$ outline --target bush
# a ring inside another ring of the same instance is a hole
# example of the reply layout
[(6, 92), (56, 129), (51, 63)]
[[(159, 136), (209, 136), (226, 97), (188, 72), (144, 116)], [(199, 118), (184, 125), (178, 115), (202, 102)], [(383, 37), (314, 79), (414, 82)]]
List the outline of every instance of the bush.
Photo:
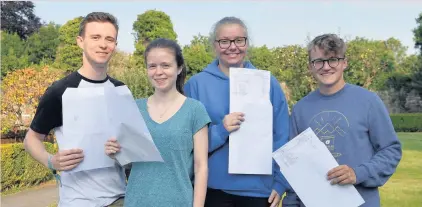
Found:
[(12, 131), (15, 134), (20, 131), (25, 131), (29, 125), (33, 117), (40, 98), (50, 84), (64, 76), (63, 71), (50, 69), (46, 67), (41, 69), (28, 68), (17, 70), (10, 73), (4, 78), (1, 84), (1, 127), (1, 131), (2, 135), (11, 133)]
[(422, 132), (422, 113), (405, 113), (401, 114), (391, 114), (390, 116), (396, 132)]
[[(53, 179), (54, 177), (50, 170), (39, 163), (34, 159), (25, 151), (23, 143), (18, 143), (14, 144), (1, 144), (1, 192), (8, 190), (22, 187), (26, 187), (35, 186), (43, 182)], [(55, 145), (50, 143), (44, 143), (45, 147), (47, 151), (53, 154), (57, 152), (57, 149)]]
[(135, 60), (132, 56), (119, 51), (114, 54), (114, 57), (110, 60), (109, 65), (109, 75), (125, 83), (131, 91), (135, 99), (148, 97), (153, 94), (153, 89), (149, 81), (147, 76), (147, 72), (144, 66), (137, 67)]

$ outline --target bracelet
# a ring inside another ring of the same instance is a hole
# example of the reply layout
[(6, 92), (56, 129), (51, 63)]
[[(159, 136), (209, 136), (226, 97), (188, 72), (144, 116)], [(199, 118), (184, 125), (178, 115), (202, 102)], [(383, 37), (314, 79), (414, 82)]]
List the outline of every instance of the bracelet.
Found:
[(48, 156), (48, 167), (52, 172), (54, 176), (57, 183), (58, 184), (60, 184), (60, 188), (62, 186), (61, 183), (60, 175), (58, 174), (56, 169), (54, 167), (52, 163), (52, 157), (53, 157), (50, 153)]
[(56, 174), (56, 170), (53, 166), (52, 161), (52, 157), (53, 157), (50, 153), (48, 156), (48, 168), (53, 171), (53, 174)]

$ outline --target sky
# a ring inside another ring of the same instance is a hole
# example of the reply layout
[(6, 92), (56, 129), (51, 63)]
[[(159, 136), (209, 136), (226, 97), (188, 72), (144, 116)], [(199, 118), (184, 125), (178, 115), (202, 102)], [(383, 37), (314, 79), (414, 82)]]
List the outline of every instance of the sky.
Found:
[(208, 35), (214, 23), (226, 16), (235, 16), (241, 18), (248, 27), (251, 44), (257, 46), (266, 45), (270, 48), (295, 44), (305, 46), (309, 38), (325, 33), (335, 33), (346, 39), (352, 39), (357, 36), (375, 40), (385, 40), (391, 37), (399, 39), (408, 49), (408, 55), (418, 52), (414, 49), (413, 30), (416, 26), (416, 19), (422, 11), (422, 0), (382, 0), (366, 1), (362, 0), (348, 1), (330, 1), (326, 0), (314, 1), (280, 1), (250, 1), (234, 0), (232, 1), (107, 1), (90, 1), (86, 2), (78, 1), (67, 2), (49, 1), (34, 1), (35, 7), (35, 13), (42, 21), (51, 22), (62, 25), (75, 17), (82, 16), (94, 11), (101, 11), (108, 12), (117, 17), (119, 24), (118, 49), (130, 53), (134, 52), (134, 40), (132, 26), (138, 15), (152, 9), (162, 11), (169, 15), (178, 36), (177, 40), (182, 46), (190, 43), (194, 35)]

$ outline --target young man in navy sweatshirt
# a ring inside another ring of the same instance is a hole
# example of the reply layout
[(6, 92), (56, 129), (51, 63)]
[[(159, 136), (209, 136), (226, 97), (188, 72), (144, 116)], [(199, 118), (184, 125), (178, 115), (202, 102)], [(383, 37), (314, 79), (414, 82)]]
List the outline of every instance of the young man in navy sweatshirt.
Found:
[[(293, 107), (291, 117), (290, 140), (306, 129), (310, 127), (331, 152), (339, 164), (339, 166), (327, 172), (327, 181), (335, 185), (354, 185), (364, 200), (363, 207), (375, 207), (380, 206), (380, 198), (378, 188), (386, 183), (395, 171), (402, 156), (401, 144), (398, 139), (387, 110), (385, 106), (377, 94), (361, 87), (346, 83), (343, 77), (343, 72), (347, 68), (346, 45), (342, 39), (333, 34), (325, 34), (315, 38), (308, 46), (309, 64), (309, 70), (319, 84), (319, 88), (302, 99)], [(285, 207), (298, 206), (305, 206), (291, 188), (282, 202)]]

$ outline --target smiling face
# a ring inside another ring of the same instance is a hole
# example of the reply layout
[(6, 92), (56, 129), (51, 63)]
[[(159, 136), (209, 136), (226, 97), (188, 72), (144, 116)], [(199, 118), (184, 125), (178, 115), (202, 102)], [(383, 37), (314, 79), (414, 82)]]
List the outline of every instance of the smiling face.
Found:
[(310, 53), (309, 69), (314, 78), (318, 81), (320, 87), (329, 88), (334, 88), (341, 87), (344, 82), (343, 75), (344, 70), (347, 68), (347, 60), (343, 57), (338, 56), (332, 52), (326, 52), (322, 49), (316, 46)]
[(219, 59), (220, 63), (227, 67), (237, 67), (241, 66), (245, 58), (248, 45), (246, 31), (241, 25), (237, 24), (224, 24), (218, 28), (216, 36), (216, 41), (214, 42), (214, 46), (216, 54)]
[(178, 74), (180, 73), (182, 69), (178, 68), (176, 60), (174, 51), (166, 48), (152, 48), (148, 53), (146, 57), (147, 72), (150, 83), (151, 83), (156, 91), (165, 92), (169, 91), (176, 88), (176, 82)]
[(85, 25), (85, 29), (83, 35), (77, 37), (77, 41), (78, 45), (83, 51), (83, 58), (84, 63), (88, 63), (92, 65), (101, 66), (106, 66), (112, 55), (116, 47), (117, 43), (117, 31), (114, 25), (108, 22), (90, 22)]

